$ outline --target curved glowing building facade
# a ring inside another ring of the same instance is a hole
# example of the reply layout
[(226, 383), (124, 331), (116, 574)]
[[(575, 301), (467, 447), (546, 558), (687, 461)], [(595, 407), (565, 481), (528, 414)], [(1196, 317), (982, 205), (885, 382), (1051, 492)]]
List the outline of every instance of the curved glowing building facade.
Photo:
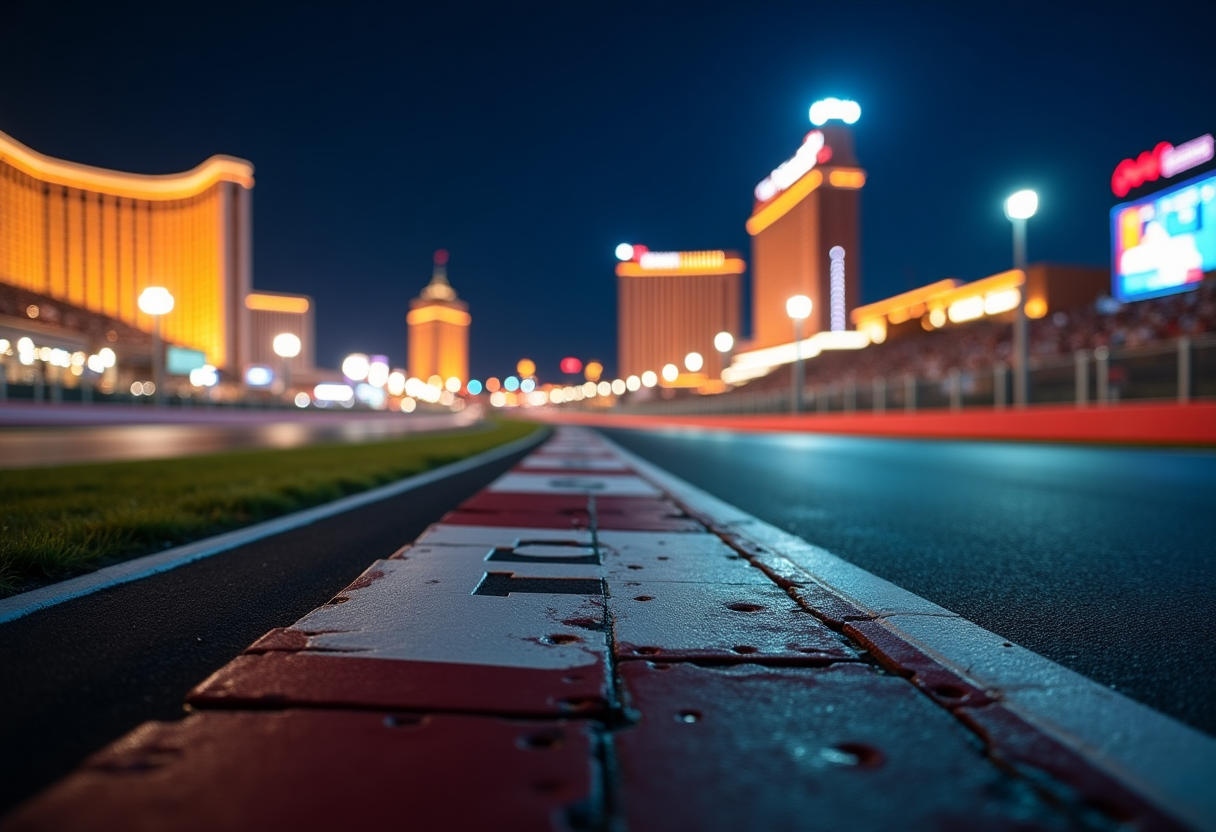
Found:
[(0, 282), (20, 287), (118, 320), (150, 332), (153, 320), (138, 309), (137, 296), (148, 286), (165, 286), (176, 299), (175, 309), (161, 320), (166, 341), (204, 352), (209, 363), (235, 373), (250, 355), (248, 320), (243, 303), (251, 290), (252, 254), (251, 224), (253, 168), (249, 162), (226, 156), (214, 156), (188, 172), (169, 175), (146, 175), (112, 171), (44, 156), (0, 132)]

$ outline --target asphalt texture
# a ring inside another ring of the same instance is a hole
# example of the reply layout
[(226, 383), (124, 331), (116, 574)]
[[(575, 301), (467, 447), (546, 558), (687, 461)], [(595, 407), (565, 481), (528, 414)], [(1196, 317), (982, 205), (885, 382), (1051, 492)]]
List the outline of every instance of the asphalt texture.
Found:
[(276, 418), (276, 414), (268, 411), (262, 424), (138, 424), (83, 426), (59, 426), (47, 428), (17, 427), (0, 427), (0, 469), (10, 469), (127, 460), (172, 458), (246, 449), (283, 449), (323, 443), (350, 443), (382, 441), (416, 433), (464, 428), (465, 422), (452, 416), (440, 415), (398, 416), (380, 419), (314, 420)]
[(652, 432), (610, 430), (604, 432), (626, 448), (708, 492), (1048, 658), (1211, 735), (1216, 735), (1216, 664), (1209, 655), (1216, 636), (1216, 452), (1033, 444), (883, 439), (797, 434), (740, 434), (689, 430)]
[(186, 693), (272, 627), (287, 626), (337, 594), (375, 560), (388, 557), (463, 500), (490, 483), (529, 452), (529, 448), (440, 482), (135, 582), (104, 590), (0, 625), (0, 814), (70, 772), (81, 760), (147, 720), (176, 720), (184, 716), (183, 699)]

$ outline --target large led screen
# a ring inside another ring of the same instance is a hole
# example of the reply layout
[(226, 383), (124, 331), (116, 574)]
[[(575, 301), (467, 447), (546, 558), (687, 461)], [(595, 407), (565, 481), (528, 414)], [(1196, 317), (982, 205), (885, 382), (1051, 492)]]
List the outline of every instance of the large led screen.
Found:
[(1204, 272), (1216, 270), (1216, 174), (1208, 174), (1179, 184), (1168, 189), (1113, 208), (1111, 214), (1113, 295), (1121, 301), (1127, 302), (1187, 291), (1203, 279)]

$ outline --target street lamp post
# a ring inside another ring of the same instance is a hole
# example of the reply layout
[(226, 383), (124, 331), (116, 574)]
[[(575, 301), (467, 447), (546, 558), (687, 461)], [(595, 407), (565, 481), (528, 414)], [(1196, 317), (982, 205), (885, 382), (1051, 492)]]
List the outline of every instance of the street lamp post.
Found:
[(154, 396), (156, 405), (162, 408), (164, 404), (164, 350), (161, 334), (161, 317), (173, 310), (175, 301), (170, 292), (164, 287), (151, 286), (144, 289), (139, 296), (137, 301), (139, 309), (152, 317), (154, 322), (153, 341)]
[(289, 394), (290, 378), (290, 360), (299, 354), (302, 345), (299, 337), (292, 333), (282, 333), (274, 337), (272, 344), (273, 351), (280, 358), (281, 372), (285, 394)]
[(792, 319), (794, 327), (794, 333), (795, 359), (793, 371), (793, 394), (792, 409), (794, 413), (801, 413), (803, 409), (804, 370), (801, 344), (802, 340), (802, 323), (812, 312), (812, 302), (810, 298), (804, 295), (797, 295), (788, 299), (786, 303), (787, 315)]
[(1023, 278), (1018, 305), (1016, 309), (1013, 333), (1014, 385), (1014, 407), (1025, 408), (1029, 401), (1028, 352), (1028, 325), (1026, 313), (1028, 278), (1026, 271), (1026, 240), (1027, 220), (1037, 212), (1038, 196), (1033, 190), (1023, 190), (1013, 194), (1006, 200), (1005, 211), (1013, 226), (1013, 243), (1014, 267), (1022, 272)]
[(720, 354), (720, 371), (719, 375), (722, 376), (731, 363), (731, 354), (734, 344), (734, 336), (729, 332), (723, 331), (716, 334), (714, 338), (714, 347)]

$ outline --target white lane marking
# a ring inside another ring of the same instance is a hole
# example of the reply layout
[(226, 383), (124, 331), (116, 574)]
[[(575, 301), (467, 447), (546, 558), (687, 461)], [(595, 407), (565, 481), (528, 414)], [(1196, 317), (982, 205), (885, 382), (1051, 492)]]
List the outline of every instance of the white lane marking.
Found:
[(595, 476), (590, 475), (513, 473), (506, 474), (491, 484), (488, 491), (495, 493), (560, 494), (594, 494), (602, 496), (627, 496), (656, 497), (661, 496), (661, 492), (641, 478), (629, 475)]
[(644, 532), (607, 530), (598, 532), (597, 541), (610, 577), (655, 582), (671, 582), (772, 585), (772, 581), (759, 569), (755, 568), (714, 535), (702, 532)]
[(665, 582), (640, 580), (609, 580), (612, 599), (613, 628), (618, 645), (662, 650), (652, 656), (661, 661), (664, 653), (711, 654), (733, 659), (738, 657), (804, 659), (809, 655), (831, 655), (841, 659), (857, 657), (855, 651), (845, 646), (832, 631), (800, 607), (772, 582), (742, 584)]
[(424, 487), (516, 453), (540, 442), (540, 432), (440, 468), (368, 491), (258, 524), (98, 570), (92, 573), (0, 600), (0, 625), (43, 609), (108, 588), (150, 577), (258, 540), (298, 528), (376, 502)]
[[(605, 631), (587, 628), (603, 621), (603, 595), (520, 592), (507, 596), (473, 595), (481, 571), (469, 569), (468, 558), (455, 554), (456, 547), (436, 547), (456, 569), (443, 569), (443, 559), (433, 556), (428, 564), (412, 560), (378, 561), (365, 574), (382, 573), (365, 587), (343, 593), (349, 601), (315, 610), (294, 625), (296, 629), (318, 633), (309, 638), (309, 648), (333, 651), (326, 656), (425, 661), (542, 669), (561, 669), (606, 663), (607, 643)], [(547, 577), (575, 572), (577, 567), (545, 565), (544, 571), (511, 569), (519, 564), (502, 564), (518, 575), (528, 572)], [(582, 567), (579, 574), (586, 575), (594, 567)], [(440, 583), (430, 583), (438, 575), (444, 576)]]
[[(718, 527), (730, 530), (788, 558), (809, 575), (829, 585), (865, 610), (942, 610), (946, 616), (909, 614), (884, 621), (883, 626), (930, 651), (936, 658), (966, 677), (977, 667), (986, 686), (1003, 691), (1003, 702), (1095, 766), (1186, 823), (1201, 829), (1216, 829), (1216, 791), (1209, 787), (1216, 770), (1216, 740), (1026, 649), (1004, 647), (1008, 640), (740, 510), (612, 443), (617, 453), (635, 469), (683, 503), (713, 520)], [(1002, 652), (1017, 649), (1016, 659), (1007, 661)]]
[(563, 456), (532, 454), (520, 464), (519, 469), (566, 469), (582, 471), (626, 471), (629, 469), (621, 461), (612, 457), (590, 457), (586, 458)]

